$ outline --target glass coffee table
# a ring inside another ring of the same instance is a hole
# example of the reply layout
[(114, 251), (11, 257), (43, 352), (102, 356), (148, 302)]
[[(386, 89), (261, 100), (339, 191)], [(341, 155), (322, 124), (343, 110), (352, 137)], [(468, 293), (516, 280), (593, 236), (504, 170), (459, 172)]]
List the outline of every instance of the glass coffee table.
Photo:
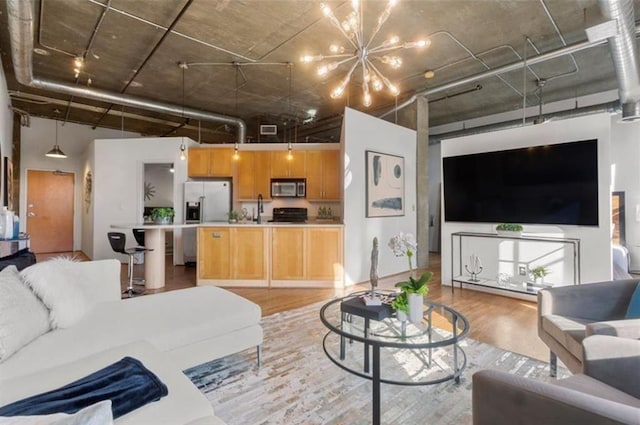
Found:
[[(378, 306), (366, 306), (361, 298), (370, 291), (361, 291), (328, 302), (321, 308), (320, 315), (321, 321), (329, 330), (323, 339), (323, 348), (326, 355), (334, 364), (350, 373), (372, 381), (372, 413), (374, 425), (380, 424), (380, 384), (409, 385), (430, 385), (452, 380), (458, 383), (467, 363), (466, 355), (459, 342), (469, 334), (469, 322), (462, 314), (450, 307), (424, 299), (422, 321), (417, 324), (399, 321), (389, 303)], [(377, 291), (387, 300), (395, 294), (391, 291)]]

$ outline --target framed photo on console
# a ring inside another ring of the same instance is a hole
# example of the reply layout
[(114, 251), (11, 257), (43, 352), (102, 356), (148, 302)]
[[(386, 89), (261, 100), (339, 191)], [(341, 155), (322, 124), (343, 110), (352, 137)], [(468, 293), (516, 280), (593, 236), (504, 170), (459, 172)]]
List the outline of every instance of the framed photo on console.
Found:
[(372, 151), (365, 151), (366, 161), (366, 217), (379, 217), (400, 216), (404, 216), (404, 157)]

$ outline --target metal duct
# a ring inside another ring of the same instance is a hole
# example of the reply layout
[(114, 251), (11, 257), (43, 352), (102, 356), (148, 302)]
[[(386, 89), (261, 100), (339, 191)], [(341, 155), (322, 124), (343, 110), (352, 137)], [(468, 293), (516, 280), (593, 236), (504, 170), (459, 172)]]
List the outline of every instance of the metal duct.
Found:
[(242, 119), (191, 108), (184, 108), (180, 106), (92, 88), (87, 88), (33, 77), (32, 59), (34, 18), (32, 0), (7, 0), (9, 31), (11, 43), (11, 51), (15, 75), (18, 82), (22, 85), (105, 102), (144, 109), (177, 116), (232, 125), (238, 128), (237, 137), (238, 143), (244, 143), (246, 136), (246, 124)]
[(599, 6), (605, 18), (617, 20), (618, 26), (618, 32), (615, 36), (608, 38), (618, 82), (620, 101), (622, 105), (622, 121), (632, 121), (640, 119), (640, 77), (635, 34), (634, 11), (633, 0), (599, 0)]

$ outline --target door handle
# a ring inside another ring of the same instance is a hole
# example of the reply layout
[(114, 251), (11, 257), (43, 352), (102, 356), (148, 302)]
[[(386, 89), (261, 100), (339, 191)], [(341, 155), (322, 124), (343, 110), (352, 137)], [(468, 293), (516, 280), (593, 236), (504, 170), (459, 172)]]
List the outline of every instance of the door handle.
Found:
[(30, 217), (34, 217), (37, 215), (33, 212), (31, 211), (27, 213), (27, 216)]

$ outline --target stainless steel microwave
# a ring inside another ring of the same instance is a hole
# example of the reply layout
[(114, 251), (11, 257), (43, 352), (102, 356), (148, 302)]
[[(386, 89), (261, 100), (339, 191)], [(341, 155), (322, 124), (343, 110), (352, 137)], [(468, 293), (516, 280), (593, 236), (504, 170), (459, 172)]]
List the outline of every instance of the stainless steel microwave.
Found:
[(271, 198), (306, 198), (306, 179), (271, 179)]

